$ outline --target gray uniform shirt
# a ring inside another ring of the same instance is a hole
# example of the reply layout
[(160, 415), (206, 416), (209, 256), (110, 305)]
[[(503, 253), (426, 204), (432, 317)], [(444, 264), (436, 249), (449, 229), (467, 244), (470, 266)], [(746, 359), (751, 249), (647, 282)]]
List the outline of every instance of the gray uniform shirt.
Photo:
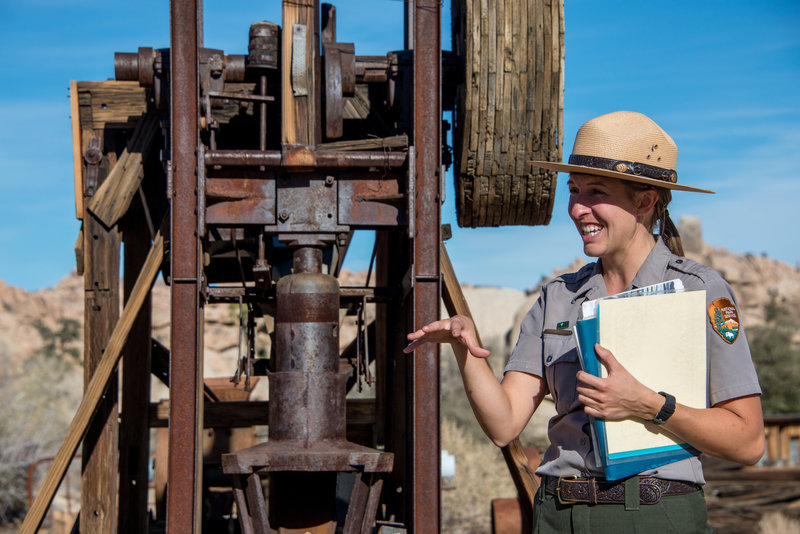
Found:
[[(537, 471), (540, 475), (562, 476), (566, 475), (603, 476), (602, 467), (596, 466), (591, 440), (590, 421), (577, 397), (576, 388), (579, 365), (575, 340), (570, 328), (578, 321), (581, 303), (607, 295), (599, 263), (591, 263), (576, 272), (557, 277), (542, 288), (539, 299), (523, 320), (518, 341), (504, 372), (520, 371), (544, 378), (555, 403), (557, 414), (550, 420), (548, 432), (550, 444)], [(707, 324), (708, 384), (709, 405), (761, 392), (743, 328), (739, 325), (738, 335), (733, 343), (726, 342), (709, 320)], [(736, 305), (732, 290), (725, 280), (711, 268), (674, 254), (659, 240), (645, 261), (628, 289), (638, 288), (677, 278), (681, 280), (687, 290), (707, 290), (707, 305), (724, 297)], [(641, 473), (662, 478), (705, 483), (699, 458), (693, 457)]]

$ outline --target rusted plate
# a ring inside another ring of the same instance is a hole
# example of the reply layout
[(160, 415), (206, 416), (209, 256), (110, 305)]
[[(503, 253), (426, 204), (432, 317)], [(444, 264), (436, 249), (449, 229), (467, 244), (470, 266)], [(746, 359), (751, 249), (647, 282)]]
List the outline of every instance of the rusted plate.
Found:
[(393, 454), (380, 451), (345, 441), (334, 441), (318, 442), (307, 447), (300, 441), (292, 440), (266, 442), (238, 452), (221, 455), (223, 472), (227, 474), (245, 474), (253, 472), (296, 471), (354, 471), (361, 467), (366, 472), (390, 472), (393, 465)]
[(241, 225), (246, 224), (261, 225), (276, 224), (276, 182), (273, 173), (262, 174), (257, 179), (255, 173), (239, 175), (230, 174), (226, 177), (217, 176), (207, 178), (205, 190), (206, 194), (206, 206), (205, 219), (207, 224)]
[(356, 226), (395, 226), (407, 224), (406, 203), (406, 196), (400, 185), (399, 179), (365, 179), (349, 176), (338, 178), (338, 195), (339, 223), (343, 225)]

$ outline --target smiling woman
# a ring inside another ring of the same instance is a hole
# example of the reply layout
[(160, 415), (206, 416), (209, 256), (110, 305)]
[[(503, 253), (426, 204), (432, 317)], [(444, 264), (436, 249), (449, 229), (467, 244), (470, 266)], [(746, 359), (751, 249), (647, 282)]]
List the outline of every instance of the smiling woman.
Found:
[[(536, 473), (543, 478), (534, 509), (535, 532), (586, 532), (607, 532), (651, 529), (658, 532), (710, 532), (702, 489), (705, 481), (699, 459), (694, 456), (646, 470), (625, 480), (607, 480), (595, 456), (591, 417), (612, 420), (628, 419), (662, 428), (699, 451), (733, 462), (752, 464), (759, 460), (764, 450), (763, 419), (759, 397), (761, 392), (731, 288), (715, 271), (681, 256), (680, 237), (666, 210), (673, 190), (711, 193), (676, 181), (677, 146), (655, 122), (640, 113), (621, 111), (590, 119), (579, 131), (568, 163), (536, 161), (531, 164), (569, 173), (569, 214), (578, 231), (586, 254), (598, 260), (579, 271), (557, 277), (542, 288), (539, 299), (522, 322), (519, 339), (499, 384), (486, 363), (488, 351), (479, 346), (473, 322), (462, 315), (435, 322), (409, 335), (408, 352), (425, 342), (451, 343), (475, 416), (490, 439), (502, 447), (521, 432), (547, 392), (554, 397), (557, 413), (549, 423), (550, 444)], [(679, 279), (687, 290), (704, 290), (710, 316), (704, 328), (707, 342), (709, 408), (691, 408), (669, 393), (657, 391), (638, 381), (607, 349), (597, 344), (594, 351), (608, 371), (604, 379), (581, 371), (571, 327), (577, 323), (583, 302), (673, 279)], [(718, 328), (720, 314), (736, 322), (738, 334), (733, 340)]]

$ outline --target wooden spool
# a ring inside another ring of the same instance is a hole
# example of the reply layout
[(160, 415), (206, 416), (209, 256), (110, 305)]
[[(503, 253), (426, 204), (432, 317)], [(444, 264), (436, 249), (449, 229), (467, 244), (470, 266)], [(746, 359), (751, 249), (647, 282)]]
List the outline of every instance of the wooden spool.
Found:
[(563, 0), (454, 0), (452, 8), (453, 50), (465, 64), (464, 81), (458, 87), (454, 135), (455, 153), (455, 183), (458, 224), (463, 227), (483, 227), (507, 225), (548, 225), (552, 212), (557, 174), (528, 164), (531, 160), (561, 161), (563, 140), (563, 80), (564, 44)]

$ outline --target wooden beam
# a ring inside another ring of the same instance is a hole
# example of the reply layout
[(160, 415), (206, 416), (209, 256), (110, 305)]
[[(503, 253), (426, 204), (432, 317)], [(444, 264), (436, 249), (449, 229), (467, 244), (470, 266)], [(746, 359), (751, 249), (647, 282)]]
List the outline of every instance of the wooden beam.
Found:
[[(150, 396), (150, 386), (152, 319), (152, 297), (148, 295), (140, 309), (123, 351), (121, 389), (121, 404), (123, 408), (120, 418), (119, 452), (118, 533), (146, 533), (149, 521), (147, 506), (149, 442), (148, 411)], [(137, 275), (141, 270), (147, 257), (151, 235), (144, 212), (146, 208), (141, 201), (133, 203), (123, 226), (124, 259), (123, 263), (124, 273), (123, 287), (125, 301), (130, 299)]]
[(97, 406), (101, 399), (110, 379), (113, 375), (122, 352), (123, 346), (134, 322), (155, 280), (164, 256), (164, 239), (160, 230), (155, 238), (141, 272), (140, 272), (130, 298), (126, 304), (119, 321), (114, 329), (103, 356), (86, 390), (83, 398), (36, 497), (20, 529), (20, 534), (33, 534), (38, 530), (80, 442), (83, 438)]
[(319, 0), (313, 0), (306, 2), (298, 2), (294, 0), (284, 0), (282, 11), (283, 28), (282, 35), (282, 66), (281, 72), (282, 80), (282, 143), (312, 145), (317, 143), (317, 90), (315, 76), (318, 59), (316, 30), (316, 21), (319, 10)]
[(73, 161), (74, 187), (76, 218), (80, 220), (83, 218), (84, 209), (83, 202), (83, 169), (82, 142), (80, 118), (80, 110), (78, 92), (78, 81), (70, 81), (70, 113), (72, 133)]
[(144, 161), (158, 130), (158, 122), (157, 113), (152, 109), (140, 118), (133, 133), (131, 140), (106, 178), (89, 201), (87, 208), (108, 228), (113, 227), (126, 212), (144, 177)]
[(318, 144), (316, 147), (317, 151), (341, 151), (364, 150), (370, 150), (386, 148), (407, 148), (409, 144), (407, 134), (400, 135), (382, 138), (376, 138), (353, 140), (338, 141)]
[[(532, 517), (533, 503), (538, 486), (519, 438), (515, 438), (511, 443), (501, 449), (503, 455), (522, 504), (523, 520), (527, 519), (529, 523)], [(443, 284), (442, 296), (449, 316), (462, 315), (472, 319), (472, 315), (466, 299), (462, 291), (446, 249), (442, 243), (440, 254)], [(476, 336), (480, 344), (480, 337), (476, 326)]]
[[(205, 401), (204, 406), (204, 428), (241, 428), (268, 424), (268, 411), (269, 401), (235, 401), (213, 402)], [(375, 401), (371, 399), (348, 399), (346, 403), (346, 418), (348, 425), (375, 424)], [(168, 426), (169, 410), (169, 400), (163, 400), (157, 403), (151, 403), (149, 410), (149, 423), (151, 427), (161, 428)]]
[[(120, 235), (116, 228), (108, 229), (90, 215), (84, 213), (84, 359), (84, 388), (88, 386), (96, 369), (103, 357), (103, 353), (119, 317), (120, 301), (119, 281), (120, 263)], [(93, 417), (83, 437), (81, 468), (81, 501), (80, 531), (85, 534), (102, 534), (113, 531), (116, 526), (117, 500), (117, 467), (119, 454), (118, 441), (118, 382), (115, 374), (111, 379), (102, 399), (95, 408)], [(107, 173), (103, 164), (98, 170), (96, 178), (99, 183), (103, 183)], [(85, 191), (84, 205), (91, 201), (91, 191)], [(110, 162), (113, 156), (113, 149), (109, 149), (109, 153), (103, 157)], [(103, 132), (93, 132), (97, 137)]]
[(81, 130), (134, 129), (136, 121), (147, 109), (146, 89), (140, 86), (138, 81), (123, 81), (107, 80), (109, 81), (77, 82), (79, 105), (91, 108), (81, 120)]

